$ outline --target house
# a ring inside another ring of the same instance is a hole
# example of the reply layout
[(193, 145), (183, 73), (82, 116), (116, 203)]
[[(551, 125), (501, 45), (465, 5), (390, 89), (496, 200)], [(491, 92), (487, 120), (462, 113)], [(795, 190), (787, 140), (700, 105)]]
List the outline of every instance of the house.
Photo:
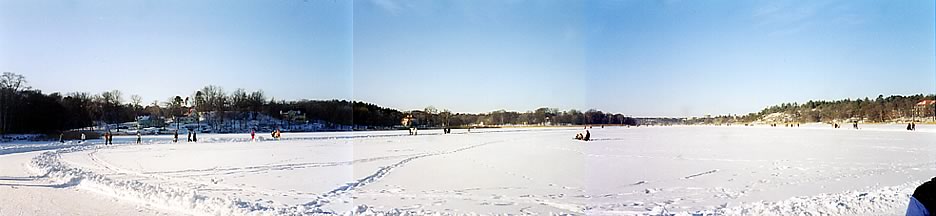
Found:
[(135, 119), (137, 119), (138, 128), (160, 127), (164, 127), (166, 125), (165, 120), (160, 117), (156, 116), (152, 116), (146, 115), (148, 116), (139, 116)]
[(306, 120), (306, 115), (301, 112), (302, 111), (294, 110), (284, 112), (280, 110), (280, 114), (284, 120), (290, 121), (293, 122), (305, 122)]
[(936, 114), (933, 113), (934, 109), (932, 106), (936, 104), (936, 100), (920, 100), (913, 108), (913, 112), (914, 118), (921, 117), (926, 117), (930, 115), (932, 115), (932, 119), (936, 121)]

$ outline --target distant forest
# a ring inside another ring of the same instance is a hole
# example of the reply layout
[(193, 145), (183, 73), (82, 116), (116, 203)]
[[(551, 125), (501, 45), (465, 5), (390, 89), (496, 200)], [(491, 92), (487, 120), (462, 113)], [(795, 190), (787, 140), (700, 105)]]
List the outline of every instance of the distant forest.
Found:
[(880, 122), (933, 121), (935, 108), (932, 104), (921, 106), (916, 104), (924, 100), (935, 100), (936, 96), (930, 95), (917, 94), (908, 96), (895, 95), (889, 96), (880, 95), (873, 99), (868, 98), (860, 99), (849, 99), (830, 101), (808, 101), (804, 103), (785, 103), (765, 108), (761, 111), (741, 116), (717, 116), (709, 118), (703, 118), (692, 120), (688, 123), (708, 123), (712, 124), (735, 123), (743, 123), (759, 121), (770, 122), (785, 122), (783, 121), (770, 119), (768, 115), (779, 114), (789, 117), (787, 122), (800, 122), (804, 123), (811, 122), (848, 122), (857, 121), (882, 123)]
[(480, 125), (495, 126), (499, 125), (616, 124), (637, 125), (637, 121), (622, 114), (613, 114), (595, 110), (581, 111), (575, 110), (561, 111), (551, 108), (540, 108), (533, 111), (519, 112), (501, 110), (477, 114), (455, 113), (445, 109), (441, 110), (431, 106), (421, 110), (402, 111), (359, 101), (335, 100), (308, 100), (286, 101), (269, 97), (261, 90), (249, 92), (240, 88), (229, 92), (218, 86), (207, 86), (194, 92), (189, 96), (174, 96), (163, 101), (143, 102), (139, 96), (131, 95), (127, 101), (122, 91), (115, 90), (94, 94), (82, 92), (44, 94), (41, 90), (30, 88), (25, 76), (7, 72), (0, 76), (0, 134), (15, 133), (46, 133), (88, 127), (98, 123), (118, 123), (135, 121), (137, 116), (150, 116), (168, 119), (205, 112), (223, 113), (206, 120), (209, 124), (221, 123), (231, 119), (248, 120), (258, 115), (244, 115), (248, 113), (263, 114), (276, 118), (282, 118), (280, 112), (301, 111), (308, 120), (319, 120), (334, 124), (354, 126), (358, 128), (392, 128), (401, 126), (403, 117), (412, 117), (415, 126), (427, 128), (476, 126)]

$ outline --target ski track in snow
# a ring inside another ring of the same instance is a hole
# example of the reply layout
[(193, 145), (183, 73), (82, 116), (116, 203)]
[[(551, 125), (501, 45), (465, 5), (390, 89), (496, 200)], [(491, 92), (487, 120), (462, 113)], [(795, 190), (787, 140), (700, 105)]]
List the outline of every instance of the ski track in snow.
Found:
[(380, 168), (374, 173), (356, 181), (335, 189), (323, 195), (321, 199), (315, 200), (311, 202), (304, 204), (304, 206), (313, 207), (320, 207), (328, 202), (328, 198), (337, 196), (378, 181), (392, 171), (414, 160), (426, 157), (450, 154), (459, 152), (487, 145), (495, 143), (505, 142), (503, 141), (493, 141), (461, 148), (450, 151), (427, 154), (422, 154), (415, 156), (409, 157), (391, 165)]

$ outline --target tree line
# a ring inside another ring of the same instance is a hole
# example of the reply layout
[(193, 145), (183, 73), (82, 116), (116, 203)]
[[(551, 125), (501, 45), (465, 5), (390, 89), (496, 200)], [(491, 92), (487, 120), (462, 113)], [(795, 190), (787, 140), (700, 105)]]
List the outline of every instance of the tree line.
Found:
[(789, 116), (791, 122), (850, 122), (854, 121), (873, 122), (913, 121), (934, 120), (934, 105), (918, 106), (917, 103), (926, 100), (936, 100), (936, 95), (929, 95), (917, 94), (908, 96), (896, 95), (888, 96), (878, 95), (875, 99), (865, 98), (861, 99), (825, 100), (811, 100), (804, 103), (784, 103), (765, 108), (760, 111), (741, 116), (726, 115), (688, 120), (687, 123), (692, 124), (696, 123), (711, 124), (738, 123), (747, 123), (765, 120), (766, 116), (777, 113)]
[(421, 110), (402, 111), (359, 101), (337, 100), (279, 100), (267, 96), (262, 90), (250, 91), (239, 89), (228, 92), (222, 87), (210, 85), (197, 90), (188, 95), (173, 96), (161, 102), (144, 103), (139, 95), (130, 95), (130, 100), (126, 100), (123, 92), (115, 90), (94, 94), (86, 92), (58, 93), (45, 94), (40, 90), (30, 88), (25, 76), (7, 72), (0, 75), (0, 134), (17, 133), (51, 133), (65, 130), (85, 128), (100, 124), (110, 124), (135, 121), (138, 116), (147, 116), (169, 119), (187, 116), (204, 119), (207, 124), (217, 129), (230, 120), (255, 120), (260, 114), (282, 119), (281, 111), (300, 111), (310, 120), (319, 120), (334, 124), (376, 129), (401, 127), (403, 118), (412, 117), (415, 126), (428, 128), (447, 127), (514, 125), (544, 125), (619, 124), (637, 125), (637, 120), (620, 114), (606, 113), (593, 109), (582, 112), (577, 110), (560, 111), (553, 108), (541, 108), (531, 111), (521, 112), (500, 110), (486, 113), (473, 114), (467, 113), (454, 113), (446, 109), (440, 110), (431, 106)]

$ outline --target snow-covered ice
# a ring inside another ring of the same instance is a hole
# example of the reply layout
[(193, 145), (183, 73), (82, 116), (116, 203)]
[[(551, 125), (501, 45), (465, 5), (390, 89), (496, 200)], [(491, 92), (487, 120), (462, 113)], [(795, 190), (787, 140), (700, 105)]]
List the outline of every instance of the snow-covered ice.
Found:
[[(936, 149), (932, 140), (936, 134), (928, 125), (919, 125), (919, 131), (904, 131), (901, 125), (864, 125), (858, 130), (809, 124), (797, 128), (729, 126), (613, 127), (590, 129), (593, 141), (578, 141), (571, 139), (581, 128), (493, 129), (465, 131), (460, 129), (444, 135), (437, 131), (420, 131), (420, 136), (408, 136), (406, 131), (307, 133), (284, 133), (282, 141), (269, 140), (269, 134), (258, 133), (259, 141), (250, 141), (247, 134), (199, 134), (199, 143), (171, 143), (171, 136), (145, 136), (143, 145), (131, 144), (136, 137), (120, 137), (114, 141), (119, 145), (103, 146), (94, 141), (84, 144), (16, 144), (39, 152), (20, 153), (31, 157), (32, 174), (64, 185), (51, 190), (81, 190), (98, 199), (110, 198), (125, 201), (131, 206), (140, 204), (164, 214), (222, 215), (375, 214), (385, 213), (442, 214), (522, 214), (657, 215), (661, 214), (752, 215), (824, 214), (831, 215), (898, 215), (903, 213), (910, 194), (918, 184), (936, 175)], [(9, 147), (1, 151), (16, 152), (27, 151)]]

